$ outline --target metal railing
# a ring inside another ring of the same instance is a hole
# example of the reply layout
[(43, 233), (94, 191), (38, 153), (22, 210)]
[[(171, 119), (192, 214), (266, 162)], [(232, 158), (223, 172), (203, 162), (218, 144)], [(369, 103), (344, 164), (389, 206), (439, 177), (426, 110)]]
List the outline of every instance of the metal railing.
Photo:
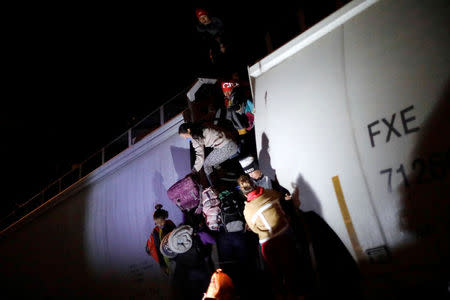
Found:
[(0, 230), (4, 229), (55, 196), (62, 192), (69, 187), (120, 153), (136, 143), (144, 137), (160, 127), (187, 108), (188, 104), (188, 99), (185, 94), (190, 89), (190, 85), (162, 104), (156, 109), (135, 124), (125, 132), (113, 140), (82, 162), (73, 166), (71, 170), (63, 175), (59, 178), (51, 183), (40, 192), (25, 202), (20, 204), (16, 204), (16, 209), (0, 220)]

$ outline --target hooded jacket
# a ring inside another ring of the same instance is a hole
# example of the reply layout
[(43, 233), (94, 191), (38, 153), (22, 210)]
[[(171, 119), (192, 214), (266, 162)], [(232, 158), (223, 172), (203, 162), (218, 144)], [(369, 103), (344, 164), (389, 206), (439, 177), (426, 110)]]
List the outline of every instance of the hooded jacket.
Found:
[(283, 211), (279, 201), (280, 197), (279, 193), (273, 190), (265, 190), (261, 187), (257, 187), (256, 190), (247, 195), (247, 202), (245, 203), (244, 214), (245, 220), (252, 231), (258, 235), (260, 244), (262, 244), (284, 232), (288, 229), (289, 225), (287, 218)]

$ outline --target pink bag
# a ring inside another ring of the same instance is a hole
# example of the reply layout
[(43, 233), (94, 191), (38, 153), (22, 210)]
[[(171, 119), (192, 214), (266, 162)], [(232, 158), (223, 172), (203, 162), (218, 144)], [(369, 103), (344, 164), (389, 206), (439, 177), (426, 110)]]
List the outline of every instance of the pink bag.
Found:
[(218, 231), (221, 222), (220, 217), (220, 201), (216, 192), (210, 187), (202, 191), (202, 211), (205, 218), (206, 224), (210, 230), (214, 231)]
[(170, 200), (179, 207), (182, 211), (189, 210), (198, 206), (200, 202), (200, 197), (199, 188), (198, 184), (191, 178), (190, 174), (184, 178), (178, 181), (174, 184), (167, 190), (167, 194)]

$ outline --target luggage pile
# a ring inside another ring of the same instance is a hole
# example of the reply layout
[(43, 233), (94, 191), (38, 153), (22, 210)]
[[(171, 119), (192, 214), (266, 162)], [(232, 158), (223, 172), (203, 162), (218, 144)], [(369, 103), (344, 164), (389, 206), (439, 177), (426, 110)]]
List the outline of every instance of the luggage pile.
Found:
[(215, 188), (209, 187), (203, 190), (202, 186), (194, 180), (190, 174), (176, 182), (168, 189), (167, 194), (170, 200), (182, 211), (188, 214), (201, 215), (204, 219), (205, 224), (210, 231), (219, 231), (221, 227), (227, 232), (232, 232), (243, 231), (245, 226), (245, 222), (243, 214), (243, 206), (245, 200), (241, 194), (231, 189), (226, 188), (219, 191)]

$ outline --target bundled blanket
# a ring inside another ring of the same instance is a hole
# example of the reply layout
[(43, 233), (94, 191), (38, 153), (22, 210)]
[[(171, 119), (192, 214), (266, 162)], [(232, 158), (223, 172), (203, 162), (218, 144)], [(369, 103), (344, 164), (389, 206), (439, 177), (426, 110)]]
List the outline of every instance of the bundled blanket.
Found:
[(214, 231), (218, 231), (221, 222), (220, 217), (220, 201), (216, 191), (210, 187), (201, 192), (202, 199), (201, 203), (203, 215), (205, 218), (206, 224), (210, 230)]
[(178, 254), (179, 253), (183, 253), (188, 251), (192, 246), (192, 239), (193, 229), (191, 226), (187, 225), (181, 225), (173, 230), (170, 234), (168, 238), (168, 246), (170, 250)]
[(165, 235), (160, 244), (160, 251), (165, 257), (172, 258), (176, 257), (177, 253), (173, 251), (170, 249), (168, 241), (169, 241), (169, 237), (171, 233)]

